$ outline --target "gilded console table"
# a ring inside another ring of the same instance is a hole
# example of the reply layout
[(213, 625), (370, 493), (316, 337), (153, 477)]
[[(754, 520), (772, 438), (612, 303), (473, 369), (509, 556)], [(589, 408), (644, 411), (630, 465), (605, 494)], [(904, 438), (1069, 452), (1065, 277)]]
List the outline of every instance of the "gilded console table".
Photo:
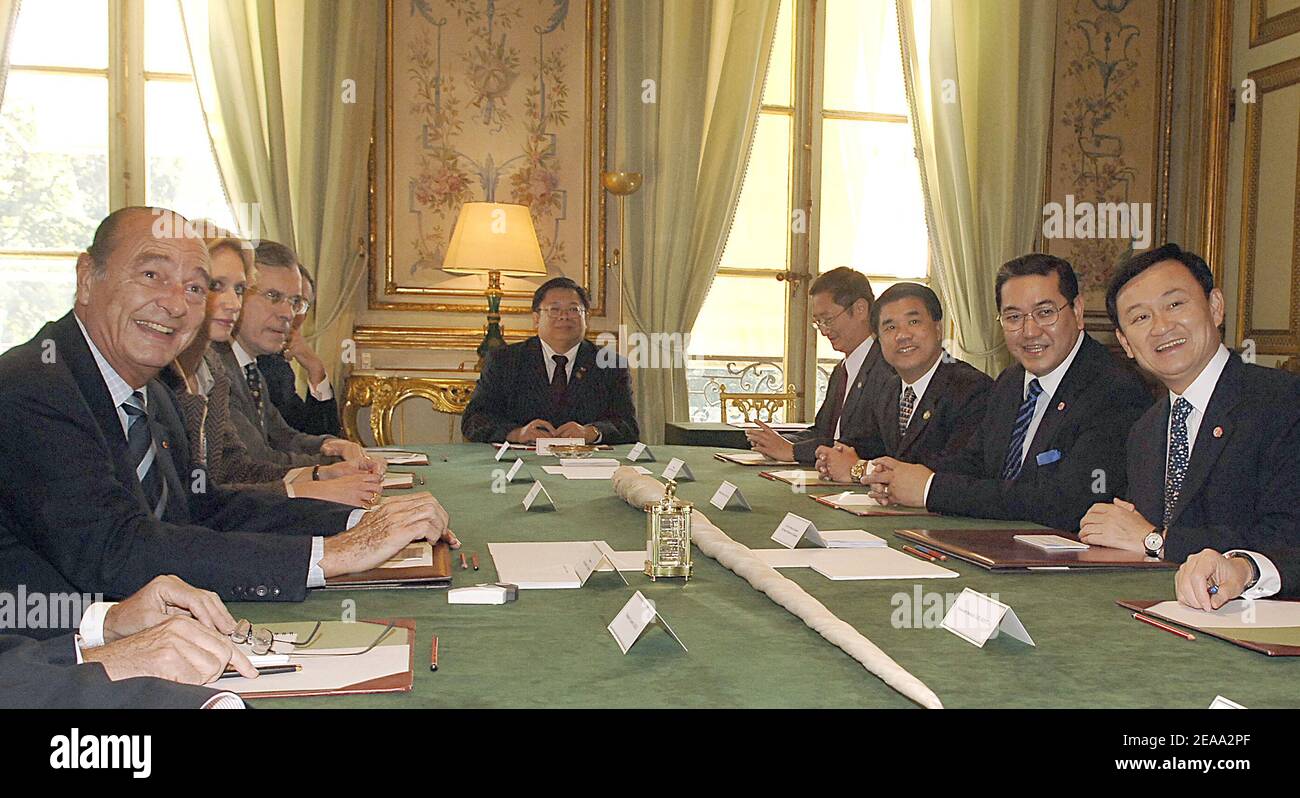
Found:
[(359, 442), (358, 415), (361, 407), (371, 407), (369, 426), (377, 446), (393, 446), (392, 429), (392, 416), (397, 405), (408, 398), (424, 398), (429, 400), (437, 411), (452, 414), (462, 414), (467, 406), (476, 385), (475, 381), (448, 378), (387, 376), (363, 374), (355, 374), (348, 377), (341, 415), (344, 434), (348, 439)]

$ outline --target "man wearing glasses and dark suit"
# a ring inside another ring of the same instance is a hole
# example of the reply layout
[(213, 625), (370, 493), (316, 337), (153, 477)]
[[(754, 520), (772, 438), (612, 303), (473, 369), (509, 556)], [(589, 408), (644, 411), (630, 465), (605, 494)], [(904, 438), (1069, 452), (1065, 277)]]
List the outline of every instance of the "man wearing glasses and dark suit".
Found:
[(569, 278), (557, 277), (546, 282), (534, 293), (532, 309), (538, 335), (490, 353), (462, 419), (462, 434), (468, 441), (533, 444), (539, 437), (580, 437), (588, 443), (618, 444), (636, 441), (639, 435), (626, 361), (598, 356), (598, 348), (584, 338), (590, 301), (585, 290)]
[(290, 248), (276, 242), (262, 241), (256, 249), (254, 282), (247, 290), (234, 340), (229, 343), (213, 343), (212, 347), (226, 367), (231, 383), (230, 416), (237, 433), (254, 459), (291, 466), (311, 466), (333, 462), (335, 457), (364, 465), (363, 470), (384, 472), (383, 462), (369, 459), (358, 444), (328, 435), (310, 435), (296, 430), (287, 423), (269, 396), (266, 379), (258, 365), (258, 356), (277, 354), (284, 350), (296, 314), (307, 309), (297, 256)]

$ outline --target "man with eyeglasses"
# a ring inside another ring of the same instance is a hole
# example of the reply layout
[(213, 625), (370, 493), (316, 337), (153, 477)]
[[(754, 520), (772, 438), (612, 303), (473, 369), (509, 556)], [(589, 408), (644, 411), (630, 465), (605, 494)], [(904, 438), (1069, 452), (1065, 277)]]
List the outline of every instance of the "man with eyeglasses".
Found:
[(532, 308), (537, 335), (489, 354), (462, 419), (462, 434), (467, 441), (533, 444), (539, 438), (562, 437), (581, 438), (588, 443), (620, 444), (636, 441), (639, 435), (627, 366), (622, 358), (608, 364), (597, 358), (597, 346), (584, 339), (589, 301), (586, 290), (567, 277), (555, 277), (542, 284), (533, 295)]
[(844, 358), (833, 370), (828, 383), (826, 398), (817, 412), (814, 426), (787, 439), (768, 427), (746, 431), (751, 447), (775, 460), (812, 464), (816, 462), (818, 448), (832, 446), (837, 441), (854, 440), (861, 446), (864, 440), (874, 436), (873, 403), (885, 384), (895, 373), (882, 356), (872, 329), (873, 291), (867, 276), (846, 267), (838, 267), (818, 276), (809, 288), (812, 324)]
[(1107, 293), (1107, 309), (1126, 353), (1157, 378), (1168, 391), (1133, 427), (1128, 440), (1128, 501), (1097, 502), (1083, 517), (1080, 535), (1084, 542), (1183, 563), (1175, 582), (1177, 600), (1196, 609), (1212, 610), (1237, 597), (1300, 596), (1300, 398), (1300, 379), (1281, 370), (1243, 362), (1221, 343), (1225, 301), (1204, 259), (1171, 243), (1130, 258), (1113, 278)]
[[(235, 339), (228, 343), (213, 343), (213, 348), (225, 366), (231, 381), (230, 416), (237, 433), (254, 459), (297, 467), (327, 464), (337, 458), (356, 463), (365, 470), (383, 473), (387, 468), (382, 460), (369, 458), (358, 444), (332, 435), (311, 435), (290, 427), (268, 394), (267, 379), (258, 366), (257, 357), (265, 355), (277, 355), (284, 349), (296, 315), (307, 310), (308, 302), (304, 296), (297, 255), (288, 246), (263, 239), (255, 250), (255, 277), (246, 292)], [(312, 386), (319, 399), (324, 399), (329, 387), (327, 380)]]
[(1084, 305), (1074, 270), (1066, 260), (1036, 252), (1005, 263), (996, 277), (995, 294), (1007, 346), (1018, 362), (1004, 370), (993, 385), (980, 433), (958, 452), (931, 463), (931, 467), (886, 457), (875, 460), (876, 469), (861, 478), (880, 502), (923, 507), (938, 513), (1033, 522), (1061, 530), (1076, 531), (1084, 514), (1093, 503), (1122, 495), (1125, 489), (1125, 442), (1129, 429), (1153, 400), (1138, 376), (1084, 332)]
[(412, 541), (445, 539), (456, 546), (444, 508), (428, 493), (392, 498), (368, 513), (308, 498), (292, 499), (267, 492), (233, 490), (207, 481), (190, 450), (177, 398), (157, 377), (190, 344), (203, 325), (211, 276), (210, 252), (190, 221), (166, 209), (131, 207), (112, 212), (98, 227), (91, 246), (77, 258), (75, 310), (42, 328), (33, 339), (0, 355), (0, 558), (0, 574), (15, 573), (9, 562), (41, 558), (78, 591), (115, 597), (129, 595), (160, 574), (171, 574), (232, 601), (302, 601), (309, 588), (323, 586), (328, 577), (366, 571), (383, 563)]
[[(298, 264), (302, 285), (303, 306), (295, 313), (289, 338), (281, 353), (258, 355), (257, 366), (265, 380), (266, 394), (290, 426), (299, 431), (312, 435), (341, 436), (341, 427), (336, 399), (322, 358), (311, 348), (301, 330), (307, 313), (315, 299), (315, 283), (303, 264)], [(306, 398), (299, 395), (296, 385), (296, 376), (290, 361), (296, 361), (305, 372), (309, 389)]]

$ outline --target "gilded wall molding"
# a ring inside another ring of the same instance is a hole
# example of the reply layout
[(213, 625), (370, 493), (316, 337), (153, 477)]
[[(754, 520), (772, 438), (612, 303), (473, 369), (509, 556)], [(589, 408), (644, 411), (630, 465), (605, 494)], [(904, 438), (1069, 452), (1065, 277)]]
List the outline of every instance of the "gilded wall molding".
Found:
[(1296, 33), (1300, 31), (1300, 8), (1295, 8), (1269, 17), (1267, 10), (1267, 0), (1251, 0), (1249, 46), (1253, 48)]

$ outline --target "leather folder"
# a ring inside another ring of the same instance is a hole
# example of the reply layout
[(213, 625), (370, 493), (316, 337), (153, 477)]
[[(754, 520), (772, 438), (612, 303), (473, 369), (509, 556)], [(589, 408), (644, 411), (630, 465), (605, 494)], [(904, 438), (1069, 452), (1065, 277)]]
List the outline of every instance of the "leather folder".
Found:
[[(406, 641), (410, 655), (406, 671), (391, 674), (387, 676), (361, 681), (335, 690), (289, 690), (273, 692), (240, 693), (241, 697), (247, 700), (269, 698), (301, 697), (306, 696), (362, 694), (397, 692), (411, 692), (413, 684), (416, 622), (412, 619), (397, 619), (391, 621), (394, 625), (393, 633), (404, 633), (408, 636)], [(388, 619), (373, 619), (361, 622), (376, 625), (376, 633), (390, 622)], [(222, 682), (218, 681), (208, 685), (218, 689), (222, 688)], [(310, 667), (309, 661), (303, 659), (304, 667)], [(275, 676), (265, 676), (264, 678), (275, 678)]]
[[(782, 469), (785, 470), (802, 470), (814, 475), (805, 480), (805, 486), (829, 487), (848, 487), (859, 488), (864, 487), (858, 482), (838, 482), (821, 479), (815, 469), (800, 468)], [(795, 485), (796, 481), (771, 471), (760, 471), (759, 476), (769, 480)]]
[(1014, 540), (1014, 535), (1031, 534), (1054, 534), (1078, 542), (1078, 535), (1062, 531), (1038, 529), (962, 529), (902, 529), (895, 532), (898, 536), (993, 571), (1017, 571), (1040, 568), (1098, 569), (1175, 569), (1179, 564), (1145, 558), (1144, 554), (1094, 546), (1082, 551), (1048, 552), (1026, 543)]
[(936, 514), (923, 508), (899, 505), (874, 505), (866, 507), (854, 508), (838, 505), (828, 500), (831, 496), (840, 495), (837, 493), (830, 494), (809, 494), (810, 498), (823, 505), (861, 517), (878, 516), (931, 516)]
[(1161, 603), (1161, 601), (1139, 601), (1117, 600), (1117, 605), (1133, 611), (1141, 612), (1149, 617), (1158, 619), (1163, 622), (1190, 629), (1244, 648), (1271, 656), (1286, 657), (1300, 656), (1300, 646), (1248, 640), (1232, 636), (1225, 631), (1217, 631), (1213, 629), (1187, 625), (1169, 619), (1157, 613), (1149, 612), (1149, 608)]
[(439, 541), (432, 549), (432, 565), (394, 568), (378, 568), (358, 573), (328, 577), (323, 589), (429, 588), (438, 589), (451, 587), (452, 571), (450, 550), (446, 541)]

